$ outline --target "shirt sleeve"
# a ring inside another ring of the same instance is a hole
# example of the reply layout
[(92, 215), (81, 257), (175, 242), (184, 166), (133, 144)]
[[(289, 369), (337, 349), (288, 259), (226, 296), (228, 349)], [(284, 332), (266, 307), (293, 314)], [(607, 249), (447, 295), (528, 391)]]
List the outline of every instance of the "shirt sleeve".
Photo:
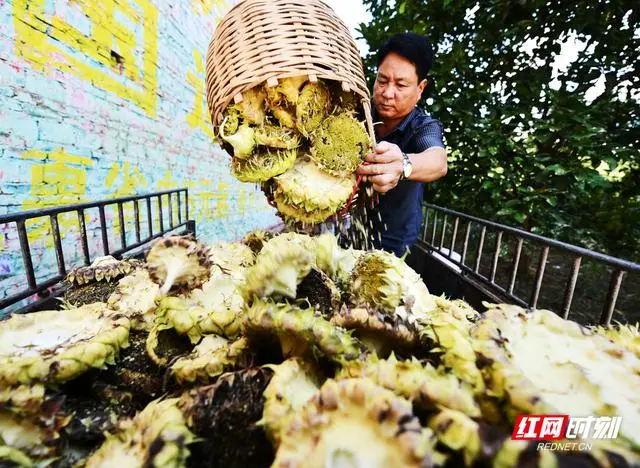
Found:
[(416, 129), (414, 136), (414, 144), (418, 153), (432, 147), (439, 147), (444, 148), (445, 146), (443, 142), (443, 124), (438, 120), (432, 118), (425, 122)]

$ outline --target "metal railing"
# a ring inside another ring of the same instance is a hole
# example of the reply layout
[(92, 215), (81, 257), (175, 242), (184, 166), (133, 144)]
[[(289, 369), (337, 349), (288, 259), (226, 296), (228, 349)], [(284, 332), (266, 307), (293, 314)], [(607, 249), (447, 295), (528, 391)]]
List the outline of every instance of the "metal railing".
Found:
[[(548, 238), (515, 228), (434, 205), (424, 203), (426, 210), (423, 224), (420, 245), (458, 267), (462, 275), (468, 275), (493, 293), (506, 298), (511, 302), (527, 308), (537, 308), (550, 250), (554, 249), (571, 258), (571, 268), (564, 289), (564, 295), (561, 308), (557, 313), (566, 319), (569, 317), (580, 270), (583, 259), (588, 259), (612, 268), (608, 283), (608, 291), (599, 318), (599, 324), (610, 324), (624, 277), (629, 273), (640, 273), (640, 264), (635, 263)], [(535, 277), (529, 297), (522, 297), (514, 292), (522, 254), (525, 242), (533, 243), (540, 247), (540, 251), (535, 272)], [(511, 260), (508, 281), (504, 286), (495, 281), (505, 233), (511, 235), (515, 238), (515, 248)], [(493, 249), (488, 277), (480, 272), (488, 232), (495, 235), (495, 245)], [(470, 234), (474, 226), (480, 226), (480, 232), (475, 253), (475, 261), (469, 264), (470, 242)], [(463, 238), (461, 251), (456, 252), (456, 244), (463, 234)], [(448, 230), (451, 236), (446, 236)]]
[[(188, 188), (178, 189), (71, 205), (19, 212), (14, 214), (0, 215), (0, 225), (15, 223), (23, 262), (26, 287), (13, 295), (0, 299), (0, 310), (35, 295), (42, 299), (51, 296), (49, 289), (57, 285), (64, 279), (69, 269), (65, 258), (58, 216), (65, 213), (77, 213), (80, 243), (84, 265), (90, 265), (92, 261), (88, 240), (85, 214), (87, 210), (97, 208), (98, 212), (103, 254), (119, 258), (124, 254), (143, 246), (151, 241), (168, 233), (184, 228), (180, 233), (191, 233), (195, 235), (195, 221), (189, 219), (189, 207)], [(26, 223), (34, 219), (48, 217), (50, 225), (57, 265), (57, 274), (41, 282), (37, 282)], [(109, 228), (105, 208), (114, 205), (117, 210), (120, 244), (120, 248), (112, 250), (109, 241)], [(135, 242), (127, 242), (127, 226), (124, 215), (125, 205), (133, 202)], [(154, 200), (157, 207), (159, 230), (154, 232), (152, 206)], [(142, 236), (141, 223), (141, 211), (146, 211), (147, 232)], [(167, 198), (168, 224), (164, 218), (163, 209), (163, 198)], [(59, 286), (56, 292), (60, 292), (63, 288)], [(141, 202), (147, 206), (141, 209)]]

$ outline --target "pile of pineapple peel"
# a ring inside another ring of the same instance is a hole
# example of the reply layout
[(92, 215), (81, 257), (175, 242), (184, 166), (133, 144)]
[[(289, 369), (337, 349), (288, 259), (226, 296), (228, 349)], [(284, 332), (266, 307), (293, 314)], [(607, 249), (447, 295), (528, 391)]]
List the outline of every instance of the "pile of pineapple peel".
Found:
[[(433, 295), (405, 261), (383, 251), (343, 249), (332, 234), (311, 237), (303, 234), (254, 231), (240, 241), (203, 244), (190, 237), (168, 237), (155, 243), (143, 262), (134, 262), (118, 280), (92, 278), (94, 282), (113, 280), (113, 295), (104, 303), (63, 303), (63, 309), (13, 317), (0, 324), (0, 459), (16, 466), (265, 466), (288, 467), (345, 466), (355, 467), (494, 466), (634, 466), (640, 463), (640, 337), (637, 326), (585, 327), (544, 310), (526, 310), (509, 304), (487, 304), (481, 313), (463, 301)], [(538, 450), (539, 441), (513, 440), (514, 423), (519, 415), (560, 414), (576, 417), (623, 416), (617, 439), (593, 439), (564, 450)]]

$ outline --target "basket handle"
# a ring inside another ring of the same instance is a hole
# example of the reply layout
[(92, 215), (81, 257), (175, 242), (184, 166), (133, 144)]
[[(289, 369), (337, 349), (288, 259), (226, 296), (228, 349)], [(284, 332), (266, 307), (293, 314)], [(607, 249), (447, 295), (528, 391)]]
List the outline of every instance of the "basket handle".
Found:
[[(335, 215), (341, 217), (348, 212), (351, 207), (352, 203), (361, 183), (365, 176), (359, 175), (351, 193), (346, 203), (342, 209)], [(365, 161), (362, 165), (369, 165), (370, 163)]]

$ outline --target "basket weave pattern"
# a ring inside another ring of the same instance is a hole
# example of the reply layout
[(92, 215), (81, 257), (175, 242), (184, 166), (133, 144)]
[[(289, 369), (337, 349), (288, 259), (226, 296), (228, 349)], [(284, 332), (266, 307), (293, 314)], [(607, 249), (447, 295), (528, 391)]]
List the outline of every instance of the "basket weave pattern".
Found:
[(213, 39), (209, 45), (206, 68), (207, 98), (215, 134), (218, 135), (225, 108), (232, 102), (240, 102), (244, 91), (266, 82), (268, 86), (277, 85), (278, 79), (293, 76), (307, 75), (312, 82), (318, 79), (334, 80), (341, 83), (344, 90), (357, 93), (361, 97), (368, 133), (375, 144), (370, 105), (370, 95), (365, 81), (362, 63), (357, 46), (347, 27), (335, 14), (331, 8), (320, 0), (245, 0), (233, 8), (218, 25)]

